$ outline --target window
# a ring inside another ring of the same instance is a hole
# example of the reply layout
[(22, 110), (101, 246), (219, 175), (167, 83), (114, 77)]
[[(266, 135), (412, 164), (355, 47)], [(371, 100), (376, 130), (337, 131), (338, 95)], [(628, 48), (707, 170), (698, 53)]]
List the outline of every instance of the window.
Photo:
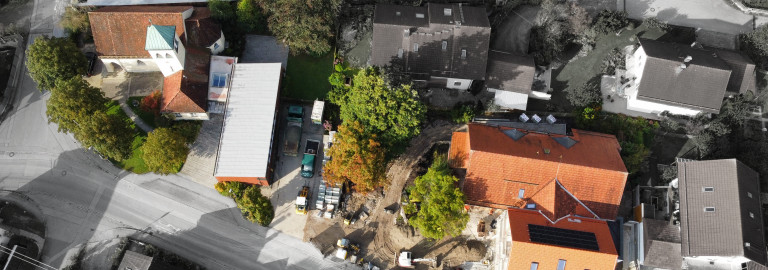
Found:
[(706, 212), (713, 212), (715, 211), (715, 207), (705, 207), (704, 210)]
[(174, 49), (177, 53), (178, 51), (178, 43), (175, 38), (173, 43), (174, 47)]
[(399, 50), (398, 48), (398, 52), (397, 54), (398, 58), (402, 59), (403, 57), (403, 50), (401, 47)]
[(744, 243), (745, 247), (750, 247), (751, 246), (750, 242), (746, 242)]
[(140, 60), (137, 60), (137, 65), (140, 66), (145, 66), (146, 64), (146, 63)]
[(753, 220), (754, 218), (754, 213), (750, 212), (749, 213), (750, 216)]
[(530, 203), (526, 205), (526, 209), (534, 209), (536, 208), (536, 204), (534, 203)]
[(525, 190), (523, 189), (519, 189), (518, 196), (518, 198), (522, 198), (520, 199), (524, 198), (524, 196)]
[(415, 14), (416, 18), (423, 18), (425, 17), (424, 13), (417, 13)]
[(160, 53), (156, 54), (156, 58), (164, 58), (159, 54)]
[(467, 53), (466, 49), (462, 49), (461, 52), (461, 59), (466, 59), (467, 55)]
[(413, 51), (416, 52), (418, 52), (419, 48), (419, 44), (418, 43), (414, 43), (413, 47)]
[(457, 81), (455, 83), (454, 81), (454, 86), (461, 86), (461, 82)]
[(219, 48), (221, 46), (217, 43), (214, 43), (214, 50)]
[(447, 41), (442, 41), (442, 51), (446, 51), (447, 49)]
[(714, 190), (714, 187), (702, 187), (703, 192), (714, 192), (715, 188)]
[(753, 196), (751, 192), (747, 192), (747, 194), (749, 198), (753, 198)]
[(174, 116), (178, 118), (182, 117), (181, 113), (174, 113)]
[(166, 53), (166, 58), (173, 58), (173, 57), (170, 53)]
[(532, 262), (531, 265), (530, 270), (537, 270), (538, 268), (538, 262)]
[(558, 263), (557, 270), (565, 270), (566, 262), (566, 260), (562, 260), (562, 259), (558, 261)]
[(227, 74), (219, 73), (214, 73), (213, 76), (213, 78), (211, 86), (214, 87), (225, 87), (226, 85)]
[(396, 16), (401, 16), (401, 12), (400, 11), (396, 11), (396, 15), (395, 13)]
[(451, 16), (452, 14), (452, 9), (450, 8), (444, 8), (444, 15), (447, 16)]
[(406, 29), (405, 31), (404, 29), (403, 36), (404, 37), (409, 37), (410, 33), (410, 30)]

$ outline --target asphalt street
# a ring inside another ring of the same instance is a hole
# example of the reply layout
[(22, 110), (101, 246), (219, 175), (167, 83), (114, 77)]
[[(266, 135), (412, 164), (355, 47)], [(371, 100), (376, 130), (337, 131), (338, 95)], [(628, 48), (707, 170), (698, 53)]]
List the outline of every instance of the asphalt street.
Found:
[[(137, 175), (121, 170), (94, 154), (81, 148), (71, 135), (59, 133), (56, 126), (48, 123), (45, 114), (45, 101), (49, 95), (38, 90), (25, 72), (19, 79), (19, 87), (13, 98), (14, 107), (0, 126), (0, 189), (18, 191), (26, 195), (34, 201), (30, 207), (39, 207), (45, 215), (46, 241), (41, 261), (59, 268), (65, 266), (68, 258), (77, 251), (77, 245), (131, 235), (192, 260), (209, 269), (345, 269), (351, 266), (325, 259), (321, 253), (310, 244), (293, 237), (245, 221), (231, 199), (219, 195), (216, 191), (179, 176), (164, 176), (152, 174)], [(36, 0), (30, 25), (32, 34), (52, 34), (61, 1)]]

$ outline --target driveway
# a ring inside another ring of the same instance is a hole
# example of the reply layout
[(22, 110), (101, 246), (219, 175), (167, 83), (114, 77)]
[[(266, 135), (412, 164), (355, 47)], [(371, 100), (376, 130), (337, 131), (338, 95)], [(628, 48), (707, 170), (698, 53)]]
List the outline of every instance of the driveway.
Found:
[[(301, 165), (302, 153), (294, 157), (283, 155), (285, 118), (289, 104), (281, 104), (279, 119), (280, 127), (275, 134), (278, 144), (278, 159), (275, 174), (275, 182), (268, 188), (261, 189), (264, 195), (269, 196), (275, 210), (275, 216), (270, 226), (276, 230), (300, 239), (304, 239), (304, 228), (307, 221), (307, 215), (299, 215), (295, 213), (295, 201), (298, 193), (303, 186), (309, 186), (311, 190), (310, 209), (314, 209), (314, 203), (318, 187), (322, 180), (319, 172), (322, 165), (322, 154), (316, 157), (315, 164), (315, 173), (313, 178), (302, 178), (299, 173)], [(313, 124), (309, 118), (312, 109), (312, 105), (304, 105), (304, 120), (300, 145), (300, 152), (303, 152), (307, 139), (322, 141), (323, 129), (321, 125)]]
[(180, 172), (180, 174), (206, 187), (213, 188), (217, 181), (213, 175), (215, 167), (217, 152), (221, 135), (221, 130), (223, 123), (223, 114), (211, 114), (209, 121), (204, 121), (197, 138), (190, 148), (190, 152), (187, 157), (186, 161)]
[(530, 6), (526, 5), (515, 9), (511, 12), (506, 20), (496, 29), (496, 33), (491, 45), (491, 49), (501, 51), (523, 54), (527, 54), (530, 34), (532, 28), (536, 17), (540, 9), (540, 6)]
[[(630, 18), (640, 20), (650, 17), (655, 17), (670, 24), (703, 29), (718, 32), (732, 34), (734, 35), (753, 31), (753, 15), (744, 13), (729, 4), (729, 0), (616, 0), (624, 2), (626, 12)], [(756, 16), (756, 26), (764, 24), (768, 21), (768, 18), (761, 16)]]

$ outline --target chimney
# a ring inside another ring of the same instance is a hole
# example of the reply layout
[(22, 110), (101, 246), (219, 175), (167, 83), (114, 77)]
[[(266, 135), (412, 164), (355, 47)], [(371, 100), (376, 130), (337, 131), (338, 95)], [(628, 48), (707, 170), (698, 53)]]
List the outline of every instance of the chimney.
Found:
[(692, 56), (688, 55), (684, 58), (683, 62), (686, 63), (688, 63), (693, 60)]

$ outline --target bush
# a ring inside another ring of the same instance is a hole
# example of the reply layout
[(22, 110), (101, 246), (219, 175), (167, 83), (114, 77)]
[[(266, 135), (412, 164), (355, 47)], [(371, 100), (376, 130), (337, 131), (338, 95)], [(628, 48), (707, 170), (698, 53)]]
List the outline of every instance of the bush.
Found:
[(630, 22), (627, 16), (626, 12), (617, 12), (606, 10), (601, 10), (595, 18), (591, 28), (598, 33), (605, 34), (617, 31), (618, 30), (627, 26)]
[(473, 119), (475, 115), (475, 111), (473, 106), (469, 105), (460, 105), (451, 110), (450, 115), (451, 113), (451, 118), (455, 123), (464, 124), (468, 123), (469, 122)]
[(145, 112), (151, 113), (158, 117), (160, 108), (160, 102), (162, 98), (162, 95), (158, 89), (149, 95), (142, 98), (140, 105), (140, 109)]
[(252, 185), (246, 188), (242, 196), (236, 200), (238, 206), (241, 210), (243, 214), (249, 221), (260, 224), (262, 226), (268, 226), (274, 217), (274, 210), (269, 199), (261, 194), (259, 186)]
[(739, 36), (740, 44), (740, 49), (748, 55), (760, 68), (764, 69), (768, 68), (768, 25), (763, 25), (750, 33), (741, 35)]
[(586, 83), (579, 87), (573, 88), (569, 88), (565, 90), (567, 99), (573, 107), (587, 107), (596, 104), (601, 104), (602, 102), (600, 87), (596, 82), (591, 81)]
[(655, 17), (650, 17), (645, 19), (644, 19), (642, 24), (647, 26), (647, 28), (652, 29), (659, 29), (665, 31), (669, 29), (669, 25)]
[(626, 69), (626, 61), (624, 53), (618, 48), (614, 48), (606, 57), (603, 61), (601, 65), (601, 69), (603, 74), (611, 75), (615, 74), (616, 69)]

